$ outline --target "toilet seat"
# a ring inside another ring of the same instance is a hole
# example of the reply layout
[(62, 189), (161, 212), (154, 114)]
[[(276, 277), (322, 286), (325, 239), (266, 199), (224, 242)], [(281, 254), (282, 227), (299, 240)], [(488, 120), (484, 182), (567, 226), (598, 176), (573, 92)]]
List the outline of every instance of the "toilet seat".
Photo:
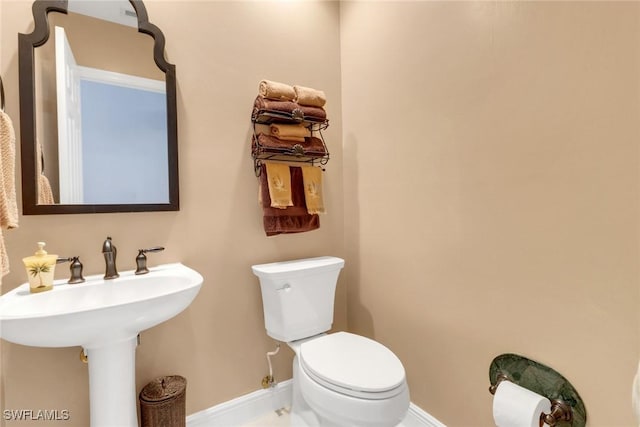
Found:
[(301, 344), (299, 353), (300, 365), (307, 375), (321, 385), (339, 393), (354, 397), (366, 399), (388, 399), (401, 393), (406, 383), (405, 372), (402, 364), (394, 353), (382, 344), (368, 338), (345, 332), (338, 332), (330, 335), (325, 335)]

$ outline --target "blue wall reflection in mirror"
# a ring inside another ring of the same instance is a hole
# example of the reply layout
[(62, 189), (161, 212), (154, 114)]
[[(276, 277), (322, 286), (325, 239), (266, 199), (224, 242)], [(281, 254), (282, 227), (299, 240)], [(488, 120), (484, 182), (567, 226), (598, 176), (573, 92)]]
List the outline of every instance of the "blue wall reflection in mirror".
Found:
[(94, 204), (129, 203), (135, 204), (154, 203), (168, 203), (169, 199), (168, 191), (167, 116), (165, 94), (136, 88), (132, 88), (88, 80), (81, 80), (81, 87), (83, 182), (84, 203)]

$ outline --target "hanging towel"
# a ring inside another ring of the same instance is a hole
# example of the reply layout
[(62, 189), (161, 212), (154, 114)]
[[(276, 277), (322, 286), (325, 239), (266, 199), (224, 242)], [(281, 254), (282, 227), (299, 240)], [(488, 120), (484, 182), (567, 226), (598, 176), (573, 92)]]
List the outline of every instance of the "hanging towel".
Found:
[(270, 131), (272, 135), (282, 140), (301, 142), (304, 142), (304, 138), (312, 136), (310, 130), (302, 125), (274, 124), (270, 125)]
[(5, 112), (0, 110), (0, 157), (2, 173), (0, 178), (2, 182), (0, 186), (0, 226), (4, 229), (18, 228), (18, 213), (16, 197), (15, 176), (15, 135), (13, 126), (10, 118)]
[(314, 166), (302, 166), (302, 170), (304, 189), (305, 198), (307, 209), (309, 214), (325, 213), (323, 198), (322, 183), (322, 168)]
[(293, 88), (295, 93), (294, 101), (301, 105), (311, 106), (316, 107), (323, 107), (326, 103), (326, 97), (323, 91), (315, 89), (302, 86), (295, 85)]
[(632, 405), (634, 413), (636, 417), (636, 419), (640, 424), (640, 362), (638, 365), (638, 369), (634, 378), (632, 388)]
[(55, 204), (55, 202), (52, 190), (50, 183), (48, 179), (44, 174), (40, 174), (38, 181), (38, 204), (43, 205), (50, 205)]
[(279, 100), (286, 101), (291, 101), (295, 98), (296, 94), (292, 86), (282, 83), (272, 81), (268, 80), (262, 80), (259, 85), (259, 95), (269, 99)]
[(36, 164), (38, 176), (37, 188), (38, 204), (43, 205), (48, 205), (55, 204), (55, 201), (50, 183), (47, 177), (44, 175), (42, 162), (43, 156), (42, 151), (42, 147), (39, 140), (36, 145)]
[(280, 234), (299, 233), (313, 230), (320, 228), (319, 216), (309, 214), (305, 205), (305, 201), (301, 167), (290, 167), (293, 206), (282, 209), (272, 208), (268, 189), (266, 173), (266, 167), (263, 163), (259, 179), (260, 181), (261, 197), (263, 212), (263, 226), (267, 236), (272, 236)]
[[(4, 111), (0, 110), (0, 188), (0, 229), (5, 230), (18, 227), (18, 214), (16, 197), (15, 178), (15, 134), (12, 122), (10, 118)], [(10, 269), (8, 256), (2, 232), (0, 231), (0, 278), (9, 273)]]
[(270, 206), (274, 208), (285, 209), (290, 206), (293, 206), (291, 187), (291, 177), (288, 165), (280, 163), (266, 162), (266, 174), (268, 182), (268, 189), (271, 203)]

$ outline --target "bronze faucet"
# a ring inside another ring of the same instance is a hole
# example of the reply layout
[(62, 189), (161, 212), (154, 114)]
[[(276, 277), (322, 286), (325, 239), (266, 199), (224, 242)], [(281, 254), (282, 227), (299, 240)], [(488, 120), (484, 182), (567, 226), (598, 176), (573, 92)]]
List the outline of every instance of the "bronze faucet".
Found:
[(113, 246), (111, 237), (107, 237), (103, 244), (102, 251), (103, 255), (105, 259), (106, 269), (104, 279), (114, 279), (119, 277), (116, 266), (116, 260), (117, 250), (114, 244)]

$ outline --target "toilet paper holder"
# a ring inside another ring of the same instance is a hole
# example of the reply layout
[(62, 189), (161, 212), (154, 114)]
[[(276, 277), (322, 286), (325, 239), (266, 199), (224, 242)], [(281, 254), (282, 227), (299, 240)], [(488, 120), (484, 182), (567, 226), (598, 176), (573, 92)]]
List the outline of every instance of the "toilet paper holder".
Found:
[[(541, 413), (540, 416), (540, 423), (541, 427), (545, 423), (551, 427), (557, 427), (561, 421), (571, 423), (573, 419), (571, 406), (560, 400), (554, 398), (551, 402), (551, 410), (549, 414)], [(489, 391), (493, 396), (496, 392), (497, 388), (502, 381), (511, 381), (503, 374), (499, 374), (496, 383), (490, 386)]]
[(577, 392), (569, 382), (561, 375), (551, 368), (529, 359), (515, 354), (504, 354), (497, 357), (492, 361), (489, 373), (491, 385), (488, 391), (494, 395), (501, 381), (509, 381), (547, 398), (551, 404), (551, 410), (548, 414), (542, 413), (540, 417), (540, 427), (545, 423), (552, 427), (586, 427), (586, 409), (582, 400)]

